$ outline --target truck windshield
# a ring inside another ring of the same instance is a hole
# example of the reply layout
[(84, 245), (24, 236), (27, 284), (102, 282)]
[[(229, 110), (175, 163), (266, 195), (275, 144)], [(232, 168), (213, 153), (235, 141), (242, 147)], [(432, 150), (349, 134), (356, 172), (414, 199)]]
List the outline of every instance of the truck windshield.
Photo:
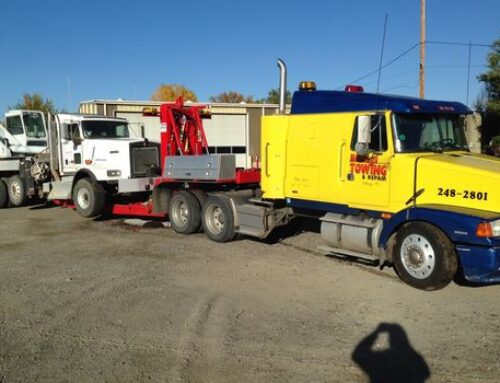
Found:
[(23, 112), (23, 119), (26, 131), (26, 136), (29, 138), (45, 138), (46, 134), (43, 115), (41, 113), (37, 113)]
[(396, 135), (395, 144), (397, 152), (425, 152), (427, 151), (438, 152), (454, 150), (468, 150), (464, 132), (464, 120), (462, 116), (456, 115), (414, 114), (395, 114), (395, 125)]
[(117, 138), (129, 138), (129, 132), (128, 125), (126, 122), (116, 121), (104, 121), (90, 120), (88, 121), (82, 121), (82, 126), (83, 134), (84, 138), (98, 139)]

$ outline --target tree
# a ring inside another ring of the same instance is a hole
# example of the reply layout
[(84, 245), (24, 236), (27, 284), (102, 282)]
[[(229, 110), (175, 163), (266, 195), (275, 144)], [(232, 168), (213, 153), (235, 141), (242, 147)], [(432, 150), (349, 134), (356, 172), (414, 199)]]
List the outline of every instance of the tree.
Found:
[(492, 45), (493, 51), (489, 53), (487, 57), (488, 65), (487, 64), (488, 70), (482, 74), (477, 78), (485, 84), (485, 95), (482, 109), (483, 119), (483, 123), (481, 127), (481, 140), (483, 145), (487, 145), (491, 140), (500, 135), (500, 39), (497, 39)]
[(57, 110), (52, 100), (45, 98), (45, 99), (38, 93), (28, 94), (30, 93), (25, 93), (20, 101), (15, 105), (8, 109), (17, 109), (34, 110), (38, 110), (43, 112), (47, 115), (48, 113), (53, 114), (57, 113)]
[[(258, 101), (261, 103), (275, 104), (279, 104), (280, 94), (279, 89), (273, 89), (269, 90), (268, 95), (267, 97), (260, 100)], [(292, 98), (291, 92), (287, 90), (285, 97), (285, 103), (290, 105)]]
[(208, 99), (212, 102), (229, 103), (255, 103), (253, 96), (245, 96), (238, 92), (234, 91), (230, 91), (228, 92), (223, 92), (217, 95), (213, 96), (212, 96)]
[(151, 95), (151, 100), (156, 101), (175, 101), (178, 97), (182, 97), (186, 101), (198, 102), (198, 99), (195, 93), (191, 90), (182, 85), (178, 84), (161, 84), (156, 90), (152, 96)]

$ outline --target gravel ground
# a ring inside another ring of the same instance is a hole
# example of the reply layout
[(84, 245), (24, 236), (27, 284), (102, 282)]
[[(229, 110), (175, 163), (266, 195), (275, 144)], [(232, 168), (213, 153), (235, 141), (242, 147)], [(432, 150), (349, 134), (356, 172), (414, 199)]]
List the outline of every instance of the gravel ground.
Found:
[(243, 239), (227, 244), (212, 243), (202, 234), (182, 236), (159, 224), (129, 225), (118, 219), (86, 221), (69, 209), (35, 207), (0, 210), (0, 382), (130, 382), (369, 382), (496, 382), (500, 380), (500, 286), (471, 287), (454, 284), (436, 292), (423, 292), (401, 284), (390, 267), (383, 270), (320, 255), (316, 249), (322, 242), (316, 233), (281, 232), (268, 242)]

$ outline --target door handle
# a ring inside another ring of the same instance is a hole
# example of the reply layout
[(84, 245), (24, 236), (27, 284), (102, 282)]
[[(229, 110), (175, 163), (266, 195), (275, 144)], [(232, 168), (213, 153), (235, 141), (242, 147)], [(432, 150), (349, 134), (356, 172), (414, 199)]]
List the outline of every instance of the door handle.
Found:
[(344, 182), (345, 180), (344, 172), (343, 167), (344, 152), (345, 150), (346, 143), (343, 139), (341, 142), (339, 146), (339, 156), (340, 154), (339, 163), (339, 177), (340, 181)]
[(265, 152), (266, 162), (265, 169), (265, 173), (268, 178), (269, 176), (269, 166), (268, 168), (269, 162), (269, 148), (270, 144), (268, 143), (266, 143)]

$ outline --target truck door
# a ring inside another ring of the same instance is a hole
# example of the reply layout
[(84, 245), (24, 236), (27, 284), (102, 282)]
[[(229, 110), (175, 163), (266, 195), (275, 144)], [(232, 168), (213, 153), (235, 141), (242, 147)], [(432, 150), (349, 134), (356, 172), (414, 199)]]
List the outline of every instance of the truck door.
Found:
[(358, 120), (363, 117), (357, 116), (355, 120), (351, 141), (347, 143), (344, 151), (344, 158), (342, 162), (341, 183), (345, 192), (345, 200), (350, 207), (372, 210), (383, 209), (389, 205), (390, 199), (390, 194), (391, 171), (390, 162), (393, 156), (393, 151), (390, 139), (392, 135), (388, 128), (390, 125), (387, 121), (390, 114), (375, 114), (370, 116), (369, 144), (358, 144)]
[(79, 123), (75, 121), (67, 120), (58, 121), (58, 130), (60, 133), (60, 144), (61, 162), (60, 166), (62, 174), (70, 174), (75, 173), (82, 165), (82, 137)]

